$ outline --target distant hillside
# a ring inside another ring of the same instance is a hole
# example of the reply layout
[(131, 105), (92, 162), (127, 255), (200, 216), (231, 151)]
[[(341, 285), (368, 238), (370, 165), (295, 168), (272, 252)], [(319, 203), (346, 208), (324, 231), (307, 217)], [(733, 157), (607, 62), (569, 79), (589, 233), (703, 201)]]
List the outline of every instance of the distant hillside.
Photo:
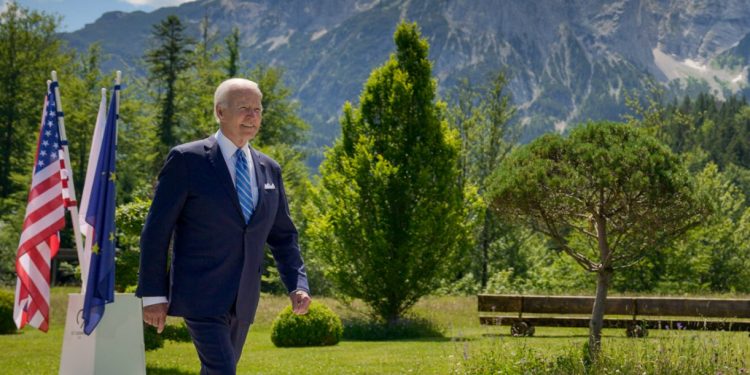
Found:
[(675, 93), (687, 92), (689, 83), (724, 95), (745, 89), (748, 83), (747, 68), (750, 41), (742, 41), (750, 31), (750, 2), (738, 0), (576, 0), (572, 1), (482, 0), (323, 0), (314, 2), (301, 0), (201, 0), (151, 12), (110, 12), (80, 30), (62, 35), (74, 47), (83, 50), (90, 42), (101, 41), (105, 52), (112, 56), (108, 66), (135, 66), (147, 47), (152, 25), (172, 13), (180, 16), (197, 36), (199, 21), (207, 14), (220, 42), (235, 25), (240, 28), (242, 39), (242, 59), (249, 65), (261, 62), (283, 67), (289, 84), (302, 105), (303, 117), (313, 125), (318, 145), (329, 144), (338, 133), (338, 115), (345, 100), (355, 101), (371, 70), (382, 63), (394, 49), (392, 35), (396, 25), (402, 19), (418, 22), (424, 35), (430, 42), (434, 73), (442, 90), (451, 87), (461, 76), (483, 79), (490, 73), (505, 68), (511, 75), (511, 90), (520, 109), (518, 120), (525, 125), (524, 140), (589, 119), (621, 119), (626, 90), (644, 90), (651, 79), (668, 83)]

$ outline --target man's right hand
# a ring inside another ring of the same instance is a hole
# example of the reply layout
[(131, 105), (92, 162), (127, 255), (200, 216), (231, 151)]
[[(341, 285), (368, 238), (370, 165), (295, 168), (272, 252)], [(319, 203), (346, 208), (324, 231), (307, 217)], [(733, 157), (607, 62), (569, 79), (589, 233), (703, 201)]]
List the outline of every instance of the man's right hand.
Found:
[(158, 333), (162, 332), (166, 323), (166, 320), (168, 304), (166, 303), (159, 303), (157, 304), (151, 305), (143, 307), (143, 318), (144, 322), (152, 326), (156, 327)]

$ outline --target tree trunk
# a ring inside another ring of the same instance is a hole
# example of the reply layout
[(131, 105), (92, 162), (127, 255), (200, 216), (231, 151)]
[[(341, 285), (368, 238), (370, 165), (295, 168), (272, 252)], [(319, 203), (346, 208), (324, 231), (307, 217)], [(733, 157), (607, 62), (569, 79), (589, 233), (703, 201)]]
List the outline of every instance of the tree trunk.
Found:
[(485, 214), (484, 225), (481, 234), (482, 241), (481, 246), (482, 250), (481, 261), (481, 287), (483, 291), (486, 287), (488, 282), (489, 276), (489, 246), (490, 248), (489, 229), (490, 221), (487, 216), (493, 214), (489, 209), (485, 209)]
[(609, 268), (602, 268), (597, 274), (597, 289), (590, 322), (590, 328), (588, 352), (590, 360), (595, 360), (598, 356), (601, 346), (601, 333), (603, 325), (603, 320), (608, 289), (611, 279), (613, 271)]

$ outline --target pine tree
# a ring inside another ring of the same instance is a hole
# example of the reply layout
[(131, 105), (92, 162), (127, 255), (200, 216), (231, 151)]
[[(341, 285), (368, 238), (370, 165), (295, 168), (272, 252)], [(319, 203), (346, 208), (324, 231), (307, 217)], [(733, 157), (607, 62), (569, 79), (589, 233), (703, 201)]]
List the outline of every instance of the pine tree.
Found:
[(185, 33), (186, 28), (177, 16), (171, 15), (153, 27), (152, 36), (155, 46), (146, 52), (145, 58), (148, 65), (151, 81), (156, 85), (159, 104), (158, 114), (160, 150), (163, 155), (179, 142), (175, 134), (175, 128), (178, 124), (177, 92), (176, 88), (179, 77), (190, 67), (192, 41)]
[(231, 78), (236, 77), (239, 72), (240, 60), (239, 44), (240, 38), (239, 30), (237, 27), (233, 27), (232, 32), (225, 40), (227, 55), (224, 64), (225, 69), (227, 78)]
[(462, 191), (458, 183), (458, 140), (443, 118), (445, 104), (435, 101), (436, 82), (431, 78), (431, 64), (428, 58), (428, 43), (420, 37), (417, 25), (401, 23), (395, 33), (396, 51), (384, 65), (373, 71), (364, 88), (358, 109), (346, 102), (343, 112), (341, 136), (327, 153), (321, 167), (321, 178), (316, 197), (316, 212), (309, 229), (315, 251), (326, 261), (328, 275), (339, 291), (349, 296), (361, 299), (384, 321), (393, 324), (423, 296), (435, 289), (440, 279), (454, 265), (466, 233)]
[(494, 208), (505, 219), (530, 223), (533, 228), (549, 237), (558, 249), (570, 256), (587, 271), (596, 274), (597, 286), (590, 327), (588, 351), (591, 358), (596, 358), (600, 349), (606, 297), (615, 271), (632, 265), (649, 253), (663, 247), (690, 228), (699, 225), (710, 211), (704, 194), (696, 194), (692, 178), (680, 159), (654, 137), (641, 130), (625, 124), (601, 122), (577, 126), (566, 139), (557, 134), (547, 134), (512, 152), (493, 177), (491, 195)]
[(180, 141), (187, 141), (204, 138), (215, 133), (218, 128), (214, 115), (214, 90), (223, 80), (219, 58), (220, 50), (215, 44), (216, 34), (211, 32), (209, 17), (205, 16), (199, 25), (201, 38), (195, 46), (194, 53), (189, 55), (190, 59), (188, 67), (183, 74), (184, 79), (178, 80), (177, 87), (180, 94), (178, 98), (178, 106), (182, 109), (177, 116), (179, 126), (174, 133)]

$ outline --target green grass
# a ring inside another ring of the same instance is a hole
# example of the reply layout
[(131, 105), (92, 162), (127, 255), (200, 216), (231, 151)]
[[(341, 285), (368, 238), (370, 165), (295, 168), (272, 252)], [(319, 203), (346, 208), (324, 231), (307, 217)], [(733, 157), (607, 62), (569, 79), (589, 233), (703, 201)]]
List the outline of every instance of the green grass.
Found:
[[(475, 297), (427, 297), (413, 309), (418, 316), (429, 319), (444, 328), (446, 338), (373, 342), (359, 341), (342, 341), (337, 346), (308, 348), (276, 348), (270, 341), (270, 328), (274, 317), (288, 302), (286, 297), (263, 296), (255, 323), (251, 329), (238, 370), (239, 374), (426, 374), (481, 373), (501, 361), (509, 373), (522, 373), (536, 367), (524, 363), (552, 361), (568, 358), (575, 362), (587, 337), (587, 329), (546, 328), (539, 327), (534, 338), (516, 338), (508, 336), (509, 327), (485, 327), (478, 325)], [(694, 363), (701, 367), (690, 367), (698, 374), (703, 369), (721, 368), (722, 363), (745, 363), (744, 372), (750, 365), (750, 339), (745, 332), (651, 331), (647, 339), (626, 339), (622, 329), (604, 330), (603, 351), (616, 362), (649, 362), (653, 371), (685, 368), (675, 366)], [(59, 366), (67, 293), (78, 291), (70, 288), (54, 288), (52, 299), (52, 324), (48, 335), (28, 328), (17, 334), (0, 336), (0, 374), (56, 374)], [(164, 348), (146, 353), (148, 374), (198, 374), (199, 362), (192, 343), (175, 343), (167, 341)], [(331, 299), (322, 298), (317, 300), (325, 303), (344, 318), (360, 316), (362, 305), (347, 308)], [(620, 373), (635, 373), (640, 367), (622, 365)], [(738, 373), (740, 367), (727, 368), (724, 374)]]

